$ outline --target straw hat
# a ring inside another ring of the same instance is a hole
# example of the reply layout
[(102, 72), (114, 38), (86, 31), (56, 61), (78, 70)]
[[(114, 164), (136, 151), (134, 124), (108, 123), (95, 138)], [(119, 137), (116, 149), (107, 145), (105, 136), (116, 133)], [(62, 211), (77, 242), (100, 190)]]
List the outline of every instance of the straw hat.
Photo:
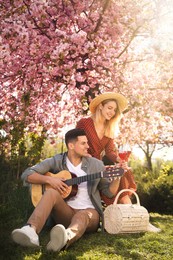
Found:
[(92, 114), (95, 113), (97, 106), (101, 103), (106, 100), (113, 99), (117, 102), (118, 107), (121, 113), (126, 109), (128, 105), (128, 101), (127, 100), (122, 94), (111, 92), (106, 92), (104, 93), (99, 95), (92, 100), (89, 106), (89, 108)]

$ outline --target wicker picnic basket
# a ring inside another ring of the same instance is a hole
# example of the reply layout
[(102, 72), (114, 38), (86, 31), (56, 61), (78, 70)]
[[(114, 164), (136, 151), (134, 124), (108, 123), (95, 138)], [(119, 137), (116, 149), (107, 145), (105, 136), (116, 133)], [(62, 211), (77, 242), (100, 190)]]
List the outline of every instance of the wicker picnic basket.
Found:
[(128, 233), (133, 233), (146, 232), (149, 224), (149, 214), (146, 208), (140, 205), (139, 197), (135, 191), (131, 190), (130, 191), (131, 192), (135, 195), (137, 202), (137, 204), (117, 204), (118, 199), (121, 193), (122, 193), (130, 190), (128, 189), (122, 189), (117, 195), (115, 200), (113, 204), (106, 207), (104, 211), (104, 227), (107, 232), (111, 234)]

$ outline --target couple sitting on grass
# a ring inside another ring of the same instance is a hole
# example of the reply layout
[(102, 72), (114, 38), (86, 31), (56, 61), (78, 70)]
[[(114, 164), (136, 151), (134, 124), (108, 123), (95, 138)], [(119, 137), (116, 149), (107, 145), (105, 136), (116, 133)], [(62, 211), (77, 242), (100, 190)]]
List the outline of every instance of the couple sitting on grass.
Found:
[[(22, 175), (25, 184), (32, 184), (49, 185), (41, 198), (27, 222), (22, 228), (13, 230), (12, 235), (12, 239), (18, 244), (23, 246), (34, 247), (39, 246), (39, 237), (38, 235), (41, 231), (50, 215), (56, 224), (52, 229), (50, 233), (50, 240), (47, 245), (47, 250), (58, 252), (62, 249), (66, 248), (81, 237), (86, 232), (96, 232), (99, 227), (101, 218), (103, 224), (103, 212), (100, 194), (103, 194), (109, 198), (115, 197), (122, 183), (129, 185), (128, 176), (125, 175), (126, 171), (122, 177), (116, 177), (111, 179), (99, 177), (91, 178), (86, 181), (82, 181), (78, 186), (77, 196), (73, 196), (68, 199), (64, 199), (64, 196), (70, 187), (61, 174), (60, 178), (54, 177), (53, 174), (64, 171), (65, 170), (74, 174), (81, 179), (97, 173), (104, 172), (106, 168), (101, 160), (92, 156), (91, 150), (95, 147), (90, 147), (90, 143), (87, 136), (88, 132), (78, 127), (67, 132), (65, 136), (65, 141), (67, 148), (67, 152), (63, 154), (58, 154), (51, 158), (46, 159), (32, 167), (25, 170)], [(97, 97), (91, 102), (90, 107), (91, 112), (95, 114), (98, 107), (102, 116), (106, 122), (117, 116), (117, 110), (119, 114), (125, 109), (127, 104), (126, 100), (122, 95), (114, 93), (106, 93)], [(101, 147), (113, 154), (110, 148), (112, 145), (112, 138), (105, 136), (105, 132), (102, 128), (98, 128), (97, 122), (94, 124), (95, 119), (93, 118), (93, 127), (95, 127), (95, 136), (98, 132), (97, 140), (94, 138), (93, 143), (101, 140), (105, 140), (105, 147)], [(130, 194), (125, 194), (124, 201), (122, 197), (120, 203), (131, 203)], [(149, 223), (148, 231), (155, 232), (161, 231)], [(126, 163), (121, 163), (121, 167), (127, 168)], [(50, 176), (47, 174), (48, 172), (54, 173)], [(128, 186), (123, 188), (133, 188)]]

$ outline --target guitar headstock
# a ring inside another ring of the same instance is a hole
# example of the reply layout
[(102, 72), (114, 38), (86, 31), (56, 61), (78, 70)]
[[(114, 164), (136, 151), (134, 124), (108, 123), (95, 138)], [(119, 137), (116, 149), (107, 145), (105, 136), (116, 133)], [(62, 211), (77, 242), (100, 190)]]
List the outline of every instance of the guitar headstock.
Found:
[(110, 178), (120, 177), (123, 176), (124, 172), (124, 169), (116, 166), (117, 165), (109, 165), (105, 166), (106, 168), (106, 169), (103, 173), (103, 177), (107, 178), (111, 177)]

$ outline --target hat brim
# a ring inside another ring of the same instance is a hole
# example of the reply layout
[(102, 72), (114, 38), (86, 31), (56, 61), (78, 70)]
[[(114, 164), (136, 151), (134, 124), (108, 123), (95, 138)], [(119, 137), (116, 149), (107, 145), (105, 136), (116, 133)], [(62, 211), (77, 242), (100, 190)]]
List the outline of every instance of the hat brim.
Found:
[(117, 103), (120, 113), (121, 113), (126, 109), (128, 105), (128, 101), (127, 100), (122, 94), (111, 92), (108, 92), (104, 93), (100, 95), (99, 95), (92, 100), (89, 106), (89, 108), (92, 114), (94, 114), (98, 105), (104, 101), (107, 100), (115, 100)]

